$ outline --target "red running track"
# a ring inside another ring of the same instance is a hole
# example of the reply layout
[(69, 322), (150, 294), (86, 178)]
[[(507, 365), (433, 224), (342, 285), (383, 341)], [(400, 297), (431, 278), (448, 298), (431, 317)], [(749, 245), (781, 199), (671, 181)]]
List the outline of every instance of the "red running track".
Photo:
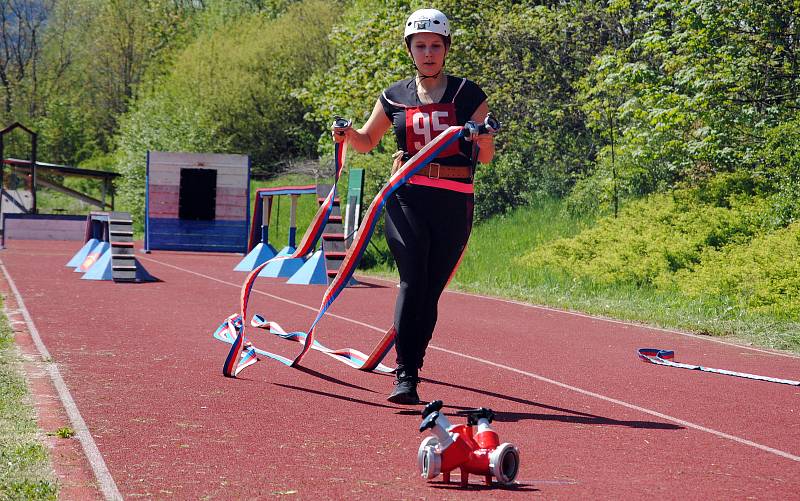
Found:
[[(306, 356), (303, 369), (292, 369), (271, 361), (261, 361), (234, 380), (222, 377), (221, 368), (229, 346), (210, 337), (213, 329), (236, 308), (243, 274), (231, 271), (241, 256), (169, 253), (138, 254), (141, 263), (163, 282), (138, 285), (88, 281), (64, 266), (80, 246), (75, 243), (11, 241), (0, 258), (66, 384), (117, 489), (126, 498), (248, 499), (292, 495), (294, 499), (473, 499), (488, 494), (475, 477), (468, 489), (420, 479), (416, 465), (420, 419), (415, 410), (385, 402), (392, 378), (353, 370), (315, 351)], [(448, 292), (442, 298), (439, 324), (422, 373), (421, 397), (444, 400), (451, 422), (461, 422), (456, 410), (481, 406), (495, 409), (500, 440), (516, 444), (522, 453), (518, 485), (508, 488), (491, 487), (491, 497), (501, 499), (584, 499), (589, 498), (796, 499), (800, 484), (800, 389), (796, 387), (644, 364), (634, 354), (640, 346), (674, 349), (678, 361), (796, 380), (800, 374), (800, 357), (503, 300)], [(396, 288), (388, 282), (363, 277), (364, 285), (346, 290), (323, 321), (317, 338), (330, 347), (372, 348), (390, 321)], [(307, 329), (324, 289), (320, 286), (289, 286), (276, 279), (259, 279), (250, 309), (291, 329)], [(291, 357), (300, 345), (266, 337), (255, 344)], [(84, 485), (82, 490), (64, 490), (64, 498), (100, 497), (100, 488)]]

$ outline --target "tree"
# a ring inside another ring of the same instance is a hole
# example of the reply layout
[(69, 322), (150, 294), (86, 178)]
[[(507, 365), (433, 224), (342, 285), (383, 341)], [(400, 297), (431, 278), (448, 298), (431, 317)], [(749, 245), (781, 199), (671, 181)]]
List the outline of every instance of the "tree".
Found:
[[(0, 84), (3, 88), (3, 111), (9, 117), (16, 108), (18, 113), (36, 114), (36, 100), (30, 100), (26, 103), (21, 98), (26, 92), (26, 86), (30, 95), (36, 95), (38, 83), (37, 65), (41, 49), (42, 30), (48, 15), (54, 4), (54, 0), (0, 0)], [(22, 108), (22, 104), (28, 104), (27, 108)], [(20, 103), (15, 102), (20, 97)]]
[[(147, 73), (160, 74), (168, 63), (170, 52), (185, 43), (191, 31), (193, 17), (202, 7), (202, 2), (190, 0), (72, 0), (68, 2), (57, 2), (48, 17), (41, 60), (43, 83), (37, 96), (45, 125), (61, 124), (80, 129), (88, 145), (71, 145), (71, 151), (86, 150), (86, 146), (104, 153), (111, 149), (111, 138), (117, 129), (119, 116), (125, 112), (134, 99)], [(72, 116), (68, 124), (58, 121)], [(71, 113), (62, 112), (65, 107), (73, 109)], [(59, 131), (51, 131), (51, 136), (57, 136)]]
[[(465, 3), (448, 0), (437, 4), (450, 18), (453, 29), (453, 44), (447, 60), (446, 72), (473, 79), (488, 93), (490, 108), (504, 124), (504, 130), (498, 137), (498, 154), (493, 165), (479, 169), (476, 189), (478, 217), (485, 217), (526, 203), (542, 193), (561, 195), (569, 191), (576, 178), (591, 170), (595, 154), (593, 136), (586, 126), (584, 112), (576, 102), (577, 83), (609, 38), (600, 26), (613, 24), (614, 17), (606, 12), (600, 2), (584, 1), (567, 3), (517, 2), (502, 0), (489, 3)], [(333, 67), (309, 80), (300, 97), (314, 109), (307, 117), (326, 127), (335, 114), (346, 115), (361, 124), (366, 119), (381, 91), (394, 81), (414, 74), (402, 41), (402, 23), (418, 4), (402, 1), (357, 0), (351, 3), (331, 36), (336, 52)], [(379, 178), (389, 168), (382, 155), (374, 159), (355, 156), (351, 161), (370, 166)], [(394, 148), (390, 138), (376, 151), (381, 155)], [(329, 146), (328, 138), (322, 137), (321, 148)]]
[(800, 68), (798, 64), (798, 28), (800, 20), (800, 4), (767, 0), (741, 2), (730, 0), (698, 0), (691, 2), (653, 0), (644, 3), (643, 8), (631, 11), (624, 20), (640, 29), (627, 46), (606, 51), (598, 56), (581, 84), (583, 108), (601, 145), (600, 160), (609, 155), (605, 125), (601, 118), (610, 105), (619, 120), (619, 162), (625, 191), (631, 197), (673, 188), (681, 184), (698, 184), (718, 173), (743, 169), (754, 172), (762, 165), (767, 131), (796, 115), (800, 99)]
[(141, 215), (143, 205), (144, 161), (147, 150), (247, 153), (256, 172), (274, 173), (282, 162), (297, 157), (308, 157), (314, 153), (320, 130), (303, 118), (309, 109), (293, 95), (296, 88), (314, 71), (328, 67), (330, 57), (328, 35), (337, 15), (335, 6), (320, 0), (310, 0), (290, 5), (282, 16), (273, 19), (268, 13), (251, 13), (224, 24), (212, 23), (214, 28), (200, 34), (188, 45), (173, 56), (169, 70), (144, 87), (129, 112), (122, 116), (120, 132), (116, 137), (118, 161), (124, 175), (122, 199), (133, 213)]

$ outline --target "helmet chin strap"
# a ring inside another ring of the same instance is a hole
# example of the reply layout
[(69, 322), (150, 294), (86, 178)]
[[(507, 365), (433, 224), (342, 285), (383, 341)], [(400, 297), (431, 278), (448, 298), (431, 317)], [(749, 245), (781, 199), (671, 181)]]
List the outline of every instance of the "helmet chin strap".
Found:
[(429, 75), (423, 75), (417, 68), (417, 75), (415, 76), (419, 77), (420, 82), (425, 79), (433, 78), (437, 78), (442, 72), (442, 70), (439, 70), (436, 74), (428, 76)]
[[(410, 48), (410, 44), (407, 43), (407, 50), (416, 74), (415, 75), (414, 82), (415, 88), (424, 80), (426, 79), (439, 77), (442, 73), (445, 66), (447, 52), (445, 52), (445, 58), (443, 61), (442, 66), (436, 74), (429, 76), (423, 74), (417, 65), (414, 57), (412, 53)], [(418, 97), (418, 90), (415, 90), (415, 95), (416, 93)], [(407, 87), (410, 87), (411, 82), (408, 83)]]
[[(436, 78), (443, 73), (441, 68), (435, 75), (428, 76), (423, 74), (416, 65), (412, 58), (412, 63), (416, 70), (416, 74), (414, 79), (415, 89), (423, 80), (431, 78)], [(418, 97), (418, 88), (415, 93)], [(410, 87), (410, 81), (407, 87)], [(417, 97), (418, 101), (420, 99)]]

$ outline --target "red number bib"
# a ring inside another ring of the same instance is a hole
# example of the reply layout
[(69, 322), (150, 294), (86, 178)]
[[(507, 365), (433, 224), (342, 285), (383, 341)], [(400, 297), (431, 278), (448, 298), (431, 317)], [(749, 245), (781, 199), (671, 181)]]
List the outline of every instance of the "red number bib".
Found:
[[(414, 155), (428, 143), (452, 125), (458, 125), (454, 103), (434, 103), (406, 109), (406, 150), (410, 155)], [(455, 141), (436, 157), (445, 157), (459, 154), (458, 141)]]

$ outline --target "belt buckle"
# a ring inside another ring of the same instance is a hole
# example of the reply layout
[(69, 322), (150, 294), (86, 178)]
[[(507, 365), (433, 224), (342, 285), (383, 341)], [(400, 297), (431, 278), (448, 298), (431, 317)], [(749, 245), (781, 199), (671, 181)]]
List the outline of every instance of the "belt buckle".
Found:
[[(428, 175), (427, 177), (431, 179), (440, 179), (441, 163), (431, 162), (428, 165)], [(432, 167), (436, 166), (436, 173), (435, 178), (432, 174)]]

